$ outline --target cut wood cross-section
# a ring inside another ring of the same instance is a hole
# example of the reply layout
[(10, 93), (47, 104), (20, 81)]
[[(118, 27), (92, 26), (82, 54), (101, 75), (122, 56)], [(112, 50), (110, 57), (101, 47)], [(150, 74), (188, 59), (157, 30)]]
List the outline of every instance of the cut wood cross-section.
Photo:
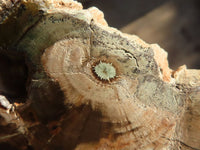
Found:
[(27, 150), (31, 149), (38, 150), (42, 149), (49, 150), (61, 149), (74, 150), (188, 150), (200, 150), (200, 70), (191, 70), (184, 66), (175, 71), (168, 68), (167, 53), (156, 44), (147, 44), (135, 35), (124, 34), (117, 30), (108, 26), (101, 11), (94, 7), (87, 9), (83, 9), (80, 3), (70, 0), (22, 0), (18, 1), (0, 1), (1, 6), (0, 13), (0, 54), (6, 55), (11, 59), (24, 57), (27, 66), (28, 74), (26, 85), (27, 95), (22, 102), (16, 96), (12, 102), (3, 94), (7, 91), (1, 87), (1, 80), (7, 80), (0, 76), (0, 86), (3, 90), (0, 100), (0, 141), (0, 149), (5, 148)]

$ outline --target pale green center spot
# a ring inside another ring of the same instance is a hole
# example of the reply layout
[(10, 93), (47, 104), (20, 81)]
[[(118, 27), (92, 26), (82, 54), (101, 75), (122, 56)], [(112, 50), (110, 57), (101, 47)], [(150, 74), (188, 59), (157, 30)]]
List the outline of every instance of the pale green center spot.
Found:
[(116, 74), (116, 70), (113, 66), (112, 64), (103, 62), (101, 62), (95, 66), (94, 69), (95, 72), (98, 77), (102, 80), (109, 80), (115, 78)]

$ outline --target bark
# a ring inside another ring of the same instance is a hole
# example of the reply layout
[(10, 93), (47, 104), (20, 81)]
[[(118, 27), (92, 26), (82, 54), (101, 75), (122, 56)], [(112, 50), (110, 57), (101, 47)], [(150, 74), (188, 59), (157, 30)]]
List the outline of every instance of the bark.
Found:
[[(175, 71), (168, 68), (167, 53), (156, 44), (147, 44), (135, 35), (128, 35), (108, 26), (103, 17), (103, 13), (95, 7), (83, 10), (81, 4), (70, 0), (57, 0), (53, 1), (47, 0), (40, 1), (34, 0), (26, 1), (22, 0), (10, 5), (2, 1), (1, 11), (0, 40), (0, 52), (7, 57), (1, 75), (0, 83), (2, 96), (0, 98), (1, 105), (0, 112), (0, 149), (37, 149), (43, 149), (50, 150), (59, 149), (92, 150), (96, 149), (117, 150), (154, 150), (200, 149), (200, 74), (200, 70), (190, 70), (183, 66)], [(10, 74), (19, 75), (12, 81), (14, 87), (18, 80), (27, 85), (25, 91), (18, 95), (10, 88), (3, 83), (13, 80), (4, 74)], [(12, 66), (18, 62), (23, 62), (25, 58), (26, 65)]]

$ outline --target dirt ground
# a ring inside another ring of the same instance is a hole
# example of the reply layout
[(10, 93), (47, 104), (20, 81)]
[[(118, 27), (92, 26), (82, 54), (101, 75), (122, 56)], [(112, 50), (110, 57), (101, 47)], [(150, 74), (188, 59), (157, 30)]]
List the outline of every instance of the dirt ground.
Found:
[(169, 62), (171, 68), (174, 69), (184, 64), (186, 64), (188, 68), (195, 69), (200, 69), (200, 1), (198, 0), (133, 0), (80, 0), (86, 9), (87, 8), (93, 6), (97, 7), (104, 12), (106, 20), (110, 26), (120, 29), (123, 32), (131, 34), (136, 34), (144, 40), (149, 43), (157, 43), (168, 52)]

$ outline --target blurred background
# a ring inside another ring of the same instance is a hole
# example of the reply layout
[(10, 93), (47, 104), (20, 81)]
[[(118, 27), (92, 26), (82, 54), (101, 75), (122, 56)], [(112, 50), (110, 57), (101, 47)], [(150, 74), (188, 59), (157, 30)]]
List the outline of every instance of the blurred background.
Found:
[(157, 43), (168, 52), (168, 58), (170, 66), (173, 70), (182, 65), (186, 64), (188, 68), (193, 69), (200, 69), (200, 0), (77, 0), (83, 4), (84, 8), (95, 6), (104, 12), (105, 18), (110, 26), (114, 27), (120, 30), (125, 33), (134, 34), (138, 36), (148, 43)]

